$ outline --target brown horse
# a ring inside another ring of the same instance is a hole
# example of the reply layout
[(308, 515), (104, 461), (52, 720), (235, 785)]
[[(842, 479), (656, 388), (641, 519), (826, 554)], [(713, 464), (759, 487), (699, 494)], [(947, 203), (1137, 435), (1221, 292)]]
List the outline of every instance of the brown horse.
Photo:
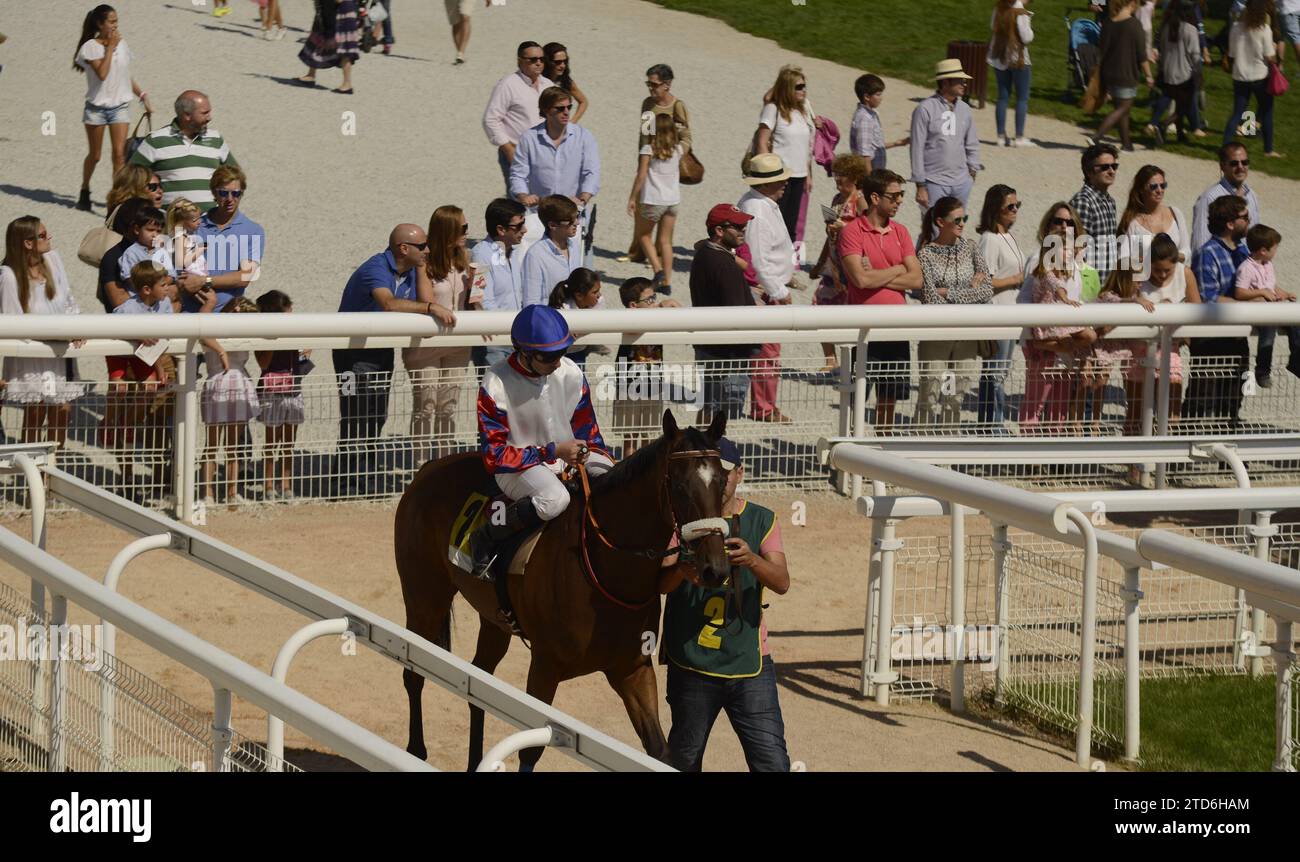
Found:
[[(715, 448), (725, 429), (725, 415), (719, 415), (705, 432), (690, 427), (680, 431), (669, 411), (664, 412), (663, 436), (591, 482), (590, 504), (579, 491), (561, 515), (547, 524), (522, 576), (509, 576), (508, 590), (519, 624), (532, 646), (526, 693), (550, 704), (561, 681), (600, 671), (621, 698), (645, 751), (665, 761), (668, 747), (659, 721), (657, 684), (651, 656), (643, 654), (644, 632), (658, 632), (660, 609), (658, 582), (663, 552), (686, 523), (720, 517), (725, 477)], [(471, 577), (448, 560), (449, 533), (468, 492), (483, 487), (487, 478), (478, 453), (461, 453), (424, 465), (404, 494), (395, 515), (395, 556), (407, 613), (406, 628), (447, 648), (452, 599), (459, 591), (481, 616), (473, 665), (492, 673), (509, 649), (512, 634), (499, 616), (495, 585)], [(703, 585), (719, 586), (730, 572), (722, 534), (712, 532), (681, 542), (696, 555), (696, 573)], [(425, 759), (421, 696), (425, 678), (408, 669), (403, 674), (410, 710), (408, 753)], [(469, 768), (475, 769), (482, 757), (484, 712), (471, 705)], [(542, 754), (541, 747), (520, 752), (521, 771), (530, 771)]]

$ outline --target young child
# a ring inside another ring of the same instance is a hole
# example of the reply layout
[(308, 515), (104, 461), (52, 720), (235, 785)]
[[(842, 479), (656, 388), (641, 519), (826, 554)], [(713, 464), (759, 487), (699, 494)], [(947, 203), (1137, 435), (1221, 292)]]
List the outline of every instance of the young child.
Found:
[[(657, 434), (663, 412), (662, 377), (663, 345), (622, 345), (618, 348), (615, 365), (618, 383), (618, 391), (613, 410), (615, 428), (624, 429), (622, 458), (626, 458)], [(659, 297), (651, 280), (641, 277), (626, 279), (619, 289), (620, 298), (625, 308), (634, 309), (681, 307), (677, 301)]]
[[(820, 277), (820, 285), (814, 294), (813, 305), (840, 305), (846, 302), (846, 286), (836, 241), (844, 226), (856, 218), (864, 205), (863, 195), (857, 186), (872, 170), (864, 157), (852, 154), (838, 154), (832, 162), (831, 171), (837, 191), (830, 206), (838, 212), (838, 219), (826, 223), (827, 241), (810, 275), (814, 278)], [(825, 365), (819, 373), (828, 374), (837, 371), (839, 366), (834, 344), (822, 343)]]
[(164, 269), (174, 279), (177, 275), (170, 256), (167, 252), (162, 237), (167, 218), (161, 210), (154, 208), (145, 208), (128, 229), (128, 237), (134, 241), (123, 253), (120, 259), (119, 268), (122, 283), (130, 281), (131, 273), (134, 266), (144, 260), (151, 260)]
[[(584, 267), (579, 267), (570, 273), (568, 278), (556, 284), (549, 296), (547, 304), (550, 308), (576, 310), (598, 308), (603, 307), (602, 287), (599, 274)], [(602, 345), (590, 347), (571, 347), (566, 355), (584, 369), (588, 353), (607, 354), (609, 349)]]
[(637, 222), (638, 231), (636, 238), (645, 257), (652, 267), (656, 289), (667, 295), (671, 293), (671, 280), (673, 264), (673, 236), (678, 206), (681, 202), (680, 183), (680, 161), (684, 151), (673, 116), (661, 113), (655, 115), (654, 139), (640, 149), (638, 168), (626, 210), (630, 216), (635, 216), (639, 207), (641, 218)]
[[(1238, 301), (1295, 301), (1296, 297), (1278, 286), (1273, 261), (1281, 241), (1280, 233), (1267, 225), (1257, 224), (1250, 228), (1246, 236), (1246, 243), (1251, 256), (1241, 264), (1236, 275), (1233, 298)], [(1256, 374), (1257, 385), (1268, 389), (1271, 385), (1272, 347), (1276, 329), (1260, 327)], [(1300, 378), (1300, 327), (1286, 327), (1291, 353), (1286, 369)]]
[[(1145, 355), (1146, 342), (1127, 340), (1113, 340), (1100, 342), (1095, 352), (1100, 362), (1107, 365), (1121, 364), (1124, 371), (1124, 384), (1126, 396), (1126, 414), (1123, 430), (1124, 436), (1138, 436), (1140, 432), (1140, 414), (1143, 366), (1133, 361), (1134, 353), (1139, 352)], [(1143, 295), (1131, 269), (1127, 267), (1121, 267), (1114, 270), (1108, 277), (1097, 298), (1097, 302), (1110, 303), (1127, 302), (1137, 304), (1149, 312), (1154, 312), (1154, 304)], [(1130, 468), (1130, 484), (1139, 484), (1141, 467)], [(1098, 337), (1103, 336), (1114, 327), (1103, 327), (1098, 330)], [(1100, 406), (1094, 402), (1093, 417), (1100, 417)]]
[[(151, 408), (169, 381), (163, 368), (165, 356), (150, 364), (132, 354), (128, 357), (113, 357), (120, 360), (110, 368), (110, 385), (118, 388), (120, 404), (111, 417), (105, 416), (105, 440), (119, 462), (123, 480), (130, 483), (133, 478), (128, 465), (134, 462), (134, 450), (137, 443), (142, 446), (144, 459), (152, 465), (151, 488), (162, 489), (166, 457), (160, 457), (161, 435), (154, 422), (147, 422)], [(168, 272), (152, 260), (146, 259), (137, 263), (131, 270), (130, 281), (133, 295), (113, 309), (113, 314), (174, 314), (173, 300), (175, 285)], [(158, 339), (145, 339), (140, 343), (145, 346), (154, 346)]]
[[(301, 379), (311, 368), (310, 350), (255, 351), (255, 358), (261, 370), (258, 386), (259, 418), (265, 427), (264, 466), (264, 501), (293, 499), (293, 449), (297, 431), (305, 418)], [(289, 296), (279, 290), (271, 290), (257, 298), (257, 307), (261, 313), (291, 313), (294, 307)], [(276, 489), (276, 467), (279, 463), (279, 490)]]
[[(1074, 274), (1072, 267), (1076, 266), (1071, 254), (1061, 254), (1060, 236), (1049, 234), (1043, 240), (1038, 263), (1032, 273), (1034, 277), (1031, 294), (1034, 303), (1061, 303), (1078, 307), (1080, 303), (1069, 298), (1067, 282)], [(1094, 328), (1083, 326), (1032, 327), (1033, 343), (1040, 349), (1055, 353), (1060, 366), (1069, 366), (1074, 358), (1082, 358), (1090, 353), (1097, 338)]]
[[(249, 422), (258, 416), (260, 407), (254, 383), (244, 369), (249, 357), (247, 350), (228, 353), (216, 339), (204, 338), (205, 360), (208, 376), (203, 389), (201, 401), (201, 418), (207, 426), (207, 448), (203, 461), (203, 502), (208, 505), (215, 504), (215, 475), (217, 450), (224, 448), (226, 459), (226, 504), (233, 506), (248, 502), (238, 491), (239, 462), (249, 455), (245, 441)], [(230, 299), (221, 313), (257, 313), (259, 307), (246, 297), (241, 296)], [(216, 293), (204, 290), (202, 313), (212, 313), (216, 303)]]
[(173, 268), (181, 274), (191, 274), (206, 278), (208, 271), (203, 242), (196, 233), (199, 229), (202, 212), (197, 205), (185, 198), (179, 198), (168, 208), (166, 216), (166, 233), (173, 241)]
[(873, 170), (882, 170), (886, 168), (886, 149), (910, 144), (910, 135), (887, 144), (884, 139), (882, 125), (877, 111), (883, 100), (885, 83), (878, 75), (864, 74), (857, 79), (854, 86), (858, 104), (852, 120), (850, 134), (850, 153), (868, 158)]

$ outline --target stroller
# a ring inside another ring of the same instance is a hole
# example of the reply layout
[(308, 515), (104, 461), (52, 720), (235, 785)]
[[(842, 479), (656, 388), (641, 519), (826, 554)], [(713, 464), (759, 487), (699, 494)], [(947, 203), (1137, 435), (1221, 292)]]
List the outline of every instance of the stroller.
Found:
[(1065, 21), (1069, 37), (1068, 42), (1067, 63), (1070, 73), (1070, 87), (1081, 91), (1086, 90), (1090, 76), (1099, 61), (1100, 25), (1094, 19), (1080, 18), (1071, 20), (1067, 13)]

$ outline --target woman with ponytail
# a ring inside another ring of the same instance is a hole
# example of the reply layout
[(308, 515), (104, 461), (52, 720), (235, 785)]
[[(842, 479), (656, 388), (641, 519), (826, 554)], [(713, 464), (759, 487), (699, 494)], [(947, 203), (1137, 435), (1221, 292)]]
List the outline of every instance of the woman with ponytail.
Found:
[[(1030, 0), (998, 0), (991, 22), (993, 35), (987, 57), (987, 63), (994, 68), (998, 91), (995, 113), (998, 136), (1006, 146), (1035, 146), (1024, 134), (1030, 90), (1031, 70), (1028, 45), (1035, 38), (1030, 21), (1032, 14), (1024, 8)], [(1012, 87), (1016, 90), (1015, 139), (1006, 133), (1006, 114)]]

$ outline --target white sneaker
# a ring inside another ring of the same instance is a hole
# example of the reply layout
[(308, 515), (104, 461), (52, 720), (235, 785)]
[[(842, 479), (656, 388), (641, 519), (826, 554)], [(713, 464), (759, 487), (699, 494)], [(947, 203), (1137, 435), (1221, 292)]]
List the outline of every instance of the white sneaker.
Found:
[(1033, 148), (1039, 146), (1031, 140), (1025, 137), (1016, 138), (1014, 145), (1017, 147), (1029, 147)]
[(287, 31), (285, 27), (281, 26), (275, 28), (275, 32), (274, 39), (278, 41), (284, 39)]
[(1016, 146), (1016, 141), (1009, 136), (1004, 136), (1002, 144), (1005, 147), (1012, 147)]
[(264, 490), (262, 498), (264, 502), (273, 502), (279, 499), (279, 492), (273, 488), (272, 489)]
[(228, 496), (226, 503), (229, 507), (245, 505), (253, 501), (237, 492), (236, 492)]

